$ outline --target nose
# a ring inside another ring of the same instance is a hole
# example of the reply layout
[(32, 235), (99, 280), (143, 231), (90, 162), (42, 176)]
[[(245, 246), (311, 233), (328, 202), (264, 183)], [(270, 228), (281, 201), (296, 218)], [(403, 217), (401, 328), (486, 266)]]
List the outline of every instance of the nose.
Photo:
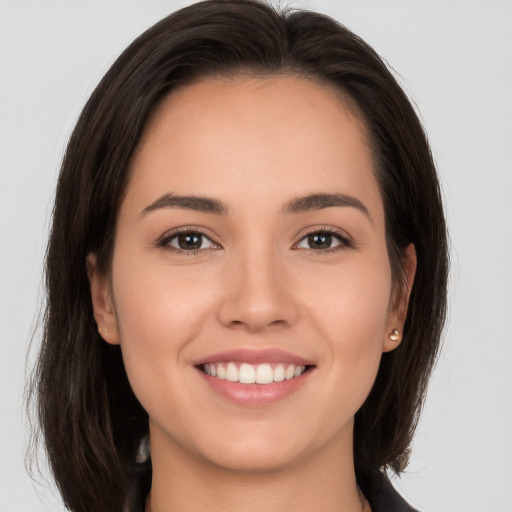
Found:
[(227, 327), (240, 329), (255, 333), (269, 329), (290, 326), (296, 322), (299, 314), (299, 307), (293, 292), (292, 280), (284, 268), (271, 251), (258, 251), (247, 254), (238, 258), (231, 262), (227, 271), (227, 281), (224, 295), (218, 311), (218, 317), (220, 322)]

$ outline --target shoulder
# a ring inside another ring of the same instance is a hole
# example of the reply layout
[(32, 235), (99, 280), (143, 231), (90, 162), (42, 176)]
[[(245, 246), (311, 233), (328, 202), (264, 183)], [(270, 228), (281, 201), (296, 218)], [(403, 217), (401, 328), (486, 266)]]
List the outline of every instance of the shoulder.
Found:
[(384, 473), (377, 472), (367, 477), (359, 478), (359, 484), (372, 509), (372, 512), (420, 512), (409, 505), (393, 486), (389, 479)]

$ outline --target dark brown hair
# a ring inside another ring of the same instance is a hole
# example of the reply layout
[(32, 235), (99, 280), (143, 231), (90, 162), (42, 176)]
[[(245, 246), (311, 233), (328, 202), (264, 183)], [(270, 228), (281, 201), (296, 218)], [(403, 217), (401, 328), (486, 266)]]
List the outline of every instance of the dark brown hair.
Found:
[(404, 340), (398, 349), (383, 355), (375, 385), (355, 419), (354, 457), (359, 482), (385, 466), (399, 472), (406, 466), (407, 454), (438, 349), (446, 308), (447, 248), (445, 225), (438, 182), (428, 143), (414, 109), (382, 60), (366, 43), (334, 20), (318, 13), (290, 10), (279, 12), (264, 3), (250, 0), (207, 0), (183, 9), (164, 19), (136, 39), (113, 64), (90, 98), (69, 141), (58, 183), (46, 263), (47, 304), (43, 340), (35, 376), (39, 420), (54, 477), (67, 507), (76, 512), (134, 510), (144, 492), (134, 475), (137, 469), (136, 453), (148, 430), (147, 414), (134, 396), (126, 376), (120, 350), (104, 342), (98, 334), (92, 311), (85, 255), (96, 252), (100, 269), (107, 271), (111, 261), (117, 214), (129, 177), (129, 164), (148, 117), (166, 95), (181, 86), (207, 76), (234, 76), (240, 73), (260, 75), (293, 74), (335, 87), (356, 105), (371, 141), (375, 159), (375, 171), (384, 202), (388, 249), (395, 282), (402, 276), (401, 257), (404, 247), (413, 242), (419, 259), (404, 330)]

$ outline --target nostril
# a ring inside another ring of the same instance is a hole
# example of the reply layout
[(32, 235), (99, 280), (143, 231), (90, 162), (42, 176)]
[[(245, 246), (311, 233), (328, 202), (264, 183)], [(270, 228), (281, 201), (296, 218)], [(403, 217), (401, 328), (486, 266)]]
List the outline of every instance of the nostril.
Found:
[(264, 321), (257, 321), (257, 319), (248, 319), (247, 321), (239, 320), (233, 320), (229, 322), (229, 327), (237, 329), (246, 329), (250, 331), (257, 332), (270, 328), (271, 330), (280, 328), (285, 327), (288, 323), (286, 320), (280, 319), (269, 322), (268, 324)]

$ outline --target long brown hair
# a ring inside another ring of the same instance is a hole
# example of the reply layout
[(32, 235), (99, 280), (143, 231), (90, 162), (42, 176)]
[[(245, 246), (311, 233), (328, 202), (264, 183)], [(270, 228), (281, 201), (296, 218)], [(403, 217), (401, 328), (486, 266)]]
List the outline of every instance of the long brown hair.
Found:
[(376, 163), (375, 171), (385, 206), (388, 251), (395, 281), (401, 280), (401, 253), (410, 242), (415, 245), (418, 261), (401, 347), (383, 355), (375, 385), (355, 419), (354, 459), (359, 480), (386, 466), (398, 472), (405, 468), (409, 447), (438, 349), (445, 313), (448, 258), (445, 223), (437, 176), (425, 134), (410, 102), (378, 55), (361, 39), (329, 17), (312, 12), (288, 10), (280, 12), (257, 0), (207, 0), (177, 11), (142, 34), (119, 57), (97, 87), (85, 107), (70, 140), (59, 176), (46, 262), (47, 304), (43, 339), (35, 375), (38, 415), (51, 467), (66, 507), (75, 512), (135, 510), (144, 492), (137, 479), (137, 451), (148, 430), (147, 415), (130, 389), (119, 348), (102, 341), (93, 317), (86, 266), (86, 254), (96, 252), (100, 269), (108, 270), (112, 256), (117, 213), (129, 178), (129, 164), (148, 117), (161, 100), (175, 89), (206, 76), (232, 76), (239, 73), (299, 75), (335, 87), (356, 104), (370, 137)]

